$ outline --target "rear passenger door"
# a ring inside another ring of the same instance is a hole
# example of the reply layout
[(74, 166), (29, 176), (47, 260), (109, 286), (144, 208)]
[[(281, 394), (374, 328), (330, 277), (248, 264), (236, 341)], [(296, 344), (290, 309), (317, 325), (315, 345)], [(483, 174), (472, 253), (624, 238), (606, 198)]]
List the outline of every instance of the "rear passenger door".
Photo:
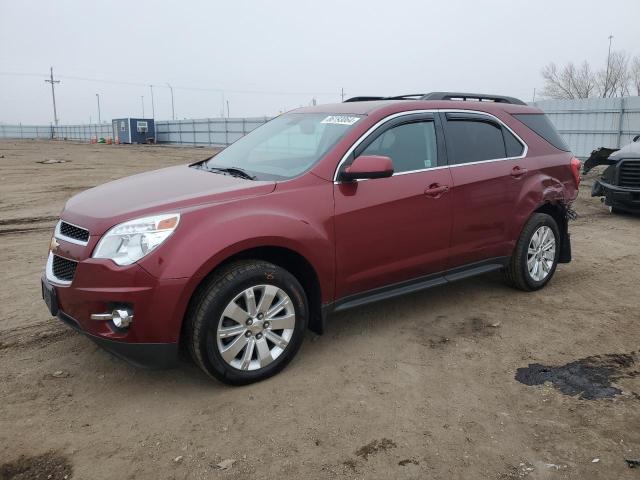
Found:
[(526, 152), (524, 144), (503, 124), (493, 116), (474, 112), (441, 112), (446, 141), (447, 155), (452, 177), (453, 226), (452, 230), (450, 268), (508, 255), (512, 250), (507, 233), (527, 172), (523, 156)]

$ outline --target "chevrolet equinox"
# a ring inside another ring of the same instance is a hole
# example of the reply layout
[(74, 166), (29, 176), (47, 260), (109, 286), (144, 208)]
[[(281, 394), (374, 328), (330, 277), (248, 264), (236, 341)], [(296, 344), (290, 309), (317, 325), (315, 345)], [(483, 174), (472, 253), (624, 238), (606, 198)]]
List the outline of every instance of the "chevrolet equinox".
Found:
[(357, 97), (341, 103), (297, 109), (271, 120), (212, 157), (189, 165), (170, 167), (117, 180), (80, 193), (68, 201), (54, 230), (41, 290), (50, 313), (115, 354), (141, 366), (171, 366), (183, 345), (206, 374), (230, 384), (247, 384), (278, 373), (297, 353), (307, 328), (322, 334), (328, 314), (499, 269), (510, 284), (524, 291), (538, 290), (550, 281), (558, 264), (572, 260), (568, 224), (579, 183), (579, 164), (542, 111), (512, 97), (440, 92), (396, 97)]

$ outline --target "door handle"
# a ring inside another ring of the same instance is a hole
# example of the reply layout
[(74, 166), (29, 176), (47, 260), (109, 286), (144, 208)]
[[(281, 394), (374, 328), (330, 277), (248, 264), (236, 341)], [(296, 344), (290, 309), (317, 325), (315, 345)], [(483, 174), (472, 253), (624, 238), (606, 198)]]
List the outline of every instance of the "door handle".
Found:
[(511, 177), (520, 177), (526, 174), (527, 174), (528, 170), (526, 168), (522, 168), (518, 166), (514, 166), (510, 173)]
[(437, 198), (443, 194), (449, 191), (449, 186), (445, 185), (440, 185), (436, 183), (431, 185), (426, 189), (424, 193), (428, 196), (433, 198)]

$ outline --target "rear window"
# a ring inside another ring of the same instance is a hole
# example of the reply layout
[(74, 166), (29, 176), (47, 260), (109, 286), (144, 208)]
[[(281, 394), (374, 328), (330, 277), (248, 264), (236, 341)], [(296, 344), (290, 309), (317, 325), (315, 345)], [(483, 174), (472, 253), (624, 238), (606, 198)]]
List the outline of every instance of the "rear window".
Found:
[(544, 114), (514, 114), (513, 116), (523, 123), (553, 146), (564, 151), (570, 151), (569, 147), (558, 133), (548, 117)]

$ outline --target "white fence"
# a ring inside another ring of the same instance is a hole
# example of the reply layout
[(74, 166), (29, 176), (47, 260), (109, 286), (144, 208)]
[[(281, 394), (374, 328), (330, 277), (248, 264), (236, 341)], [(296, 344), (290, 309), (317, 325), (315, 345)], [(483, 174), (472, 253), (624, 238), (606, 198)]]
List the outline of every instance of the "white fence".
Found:
[(588, 158), (592, 150), (602, 146), (613, 148), (618, 148), (630, 142), (634, 136), (640, 134), (640, 97), (626, 97), (622, 98), (595, 98), (571, 100), (550, 100), (540, 101), (532, 104), (544, 110), (561, 135), (569, 145), (573, 153), (580, 158)]
[[(161, 143), (216, 146), (227, 146), (269, 120), (268, 116), (255, 118), (220, 118), (189, 120), (163, 121), (156, 121), (156, 142)], [(83, 141), (89, 141), (93, 138), (102, 138), (113, 137), (111, 122), (107, 124), (65, 125), (59, 126), (33, 125), (8, 125), (0, 124), (0, 138), (25, 139), (39, 139), (37, 138)]]
[(186, 144), (195, 145), (220, 146), (227, 146), (269, 120), (268, 116), (256, 118), (219, 118), (190, 120), (156, 121), (156, 138), (158, 143)]
[[(587, 158), (592, 150), (601, 146), (617, 148), (626, 144), (636, 135), (640, 134), (640, 97), (626, 97), (605, 99), (597, 98), (573, 100), (546, 100), (533, 103), (546, 112), (575, 155), (581, 158)], [(167, 121), (156, 121), (156, 138), (159, 143), (217, 146), (226, 146), (269, 120), (266, 116), (251, 118), (219, 118)], [(88, 141), (93, 137), (112, 137), (111, 124), (93, 125), (67, 125), (55, 127), (43, 125), (0, 125), (0, 138), (47, 138)]]

